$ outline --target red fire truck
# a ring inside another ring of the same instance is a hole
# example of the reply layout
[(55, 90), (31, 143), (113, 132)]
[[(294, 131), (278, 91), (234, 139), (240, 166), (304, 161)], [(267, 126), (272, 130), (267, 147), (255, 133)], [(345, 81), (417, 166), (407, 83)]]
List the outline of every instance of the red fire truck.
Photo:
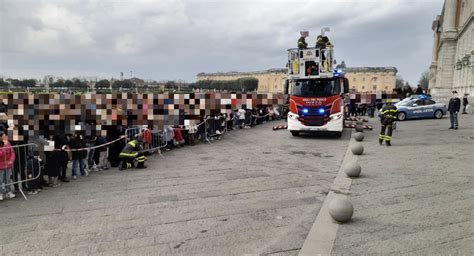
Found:
[(324, 131), (335, 132), (337, 136), (341, 136), (344, 127), (345, 107), (345, 97), (349, 90), (349, 84), (342, 70), (332, 68), (334, 63), (333, 46), (328, 46), (323, 49), (319, 48), (291, 49), (288, 50), (288, 64), (287, 85), (285, 89), (289, 96), (288, 105), (289, 105), (288, 120), (288, 129), (293, 136), (297, 136), (304, 132), (317, 132)]

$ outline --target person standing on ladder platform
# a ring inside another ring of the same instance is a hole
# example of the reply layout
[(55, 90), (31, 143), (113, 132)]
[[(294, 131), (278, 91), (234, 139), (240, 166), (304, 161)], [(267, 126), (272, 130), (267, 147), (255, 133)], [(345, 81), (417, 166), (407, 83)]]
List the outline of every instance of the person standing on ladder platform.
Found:
[(127, 169), (135, 167), (134, 161), (136, 160), (137, 162), (136, 168), (147, 168), (144, 164), (146, 159), (144, 155), (143, 150), (141, 145), (143, 141), (142, 134), (137, 134), (134, 139), (128, 142), (124, 147), (119, 155), (120, 161), (121, 159), (121, 165), (120, 163), (119, 168), (120, 170)]
[(397, 116), (397, 108), (393, 105), (392, 104), (392, 100), (388, 98), (386, 102), (387, 104), (382, 110), (380, 114), (381, 118), (381, 131), (379, 137), (379, 143), (381, 146), (384, 140), (385, 140), (387, 146), (391, 146), (393, 123)]
[(301, 36), (298, 40), (298, 43), (297, 44), (299, 49), (306, 49), (308, 45), (305, 40), (305, 39), (308, 35), (308, 32), (304, 31), (300, 32)]

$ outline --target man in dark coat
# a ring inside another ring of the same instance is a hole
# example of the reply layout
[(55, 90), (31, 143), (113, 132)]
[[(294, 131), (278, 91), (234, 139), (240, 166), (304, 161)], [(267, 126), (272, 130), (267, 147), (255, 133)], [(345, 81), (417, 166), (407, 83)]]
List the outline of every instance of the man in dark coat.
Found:
[(448, 110), (450, 114), (450, 120), (451, 126), (448, 128), (451, 129), (458, 129), (458, 113), (460, 109), (461, 103), (461, 102), (458, 96), (457, 95), (457, 91), (452, 91), (453, 95), (453, 97), (449, 100), (448, 109)]
[(417, 90), (416, 88), (415, 94), (419, 95), (423, 94), (423, 91), (420, 84), (417, 85)]

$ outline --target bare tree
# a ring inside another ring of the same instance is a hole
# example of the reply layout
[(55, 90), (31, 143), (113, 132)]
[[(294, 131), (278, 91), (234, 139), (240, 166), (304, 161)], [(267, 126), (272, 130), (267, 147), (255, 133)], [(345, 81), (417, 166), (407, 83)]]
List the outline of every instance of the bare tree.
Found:
[(422, 89), (428, 89), (429, 81), (429, 71), (427, 70), (423, 72), (420, 78), (419, 83), (420, 84)]
[(400, 76), (397, 76), (396, 79), (396, 84), (395, 88), (403, 88), (403, 87), (405, 83), (404, 79)]

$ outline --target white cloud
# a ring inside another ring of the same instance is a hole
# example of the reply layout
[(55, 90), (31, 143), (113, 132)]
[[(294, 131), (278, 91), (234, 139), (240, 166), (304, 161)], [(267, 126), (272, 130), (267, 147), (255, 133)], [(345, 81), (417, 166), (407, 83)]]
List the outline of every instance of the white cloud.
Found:
[[(309, 44), (314, 44), (314, 39), (322, 26), (328, 26), (332, 29), (330, 36), (336, 46), (337, 59), (345, 59), (348, 64), (366, 66), (387, 65), (396, 66), (406, 78), (413, 80), (428, 66), (432, 46), (430, 24), (435, 15), (440, 13), (443, 0), (337, 0), (333, 1), (233, 0), (226, 1), (208, 0), (96, 0), (82, 1), (78, 0), (58, 1), (34, 0), (4, 1), (0, 9), (2, 35), (8, 34), (8, 39), (1, 39), (2, 70), (18, 71), (33, 70), (38, 66), (53, 73), (90, 70), (112, 75), (128, 69), (145, 78), (164, 79), (182, 78), (193, 81), (196, 73), (203, 71), (250, 70), (282, 67), (286, 61), (286, 49), (294, 47), (300, 30), (310, 30)], [(408, 61), (403, 56), (420, 56)]]
[(129, 34), (125, 34), (118, 37), (116, 40), (115, 48), (118, 53), (125, 54), (133, 54), (137, 53), (140, 49), (140, 46), (138, 40), (133, 35)]

